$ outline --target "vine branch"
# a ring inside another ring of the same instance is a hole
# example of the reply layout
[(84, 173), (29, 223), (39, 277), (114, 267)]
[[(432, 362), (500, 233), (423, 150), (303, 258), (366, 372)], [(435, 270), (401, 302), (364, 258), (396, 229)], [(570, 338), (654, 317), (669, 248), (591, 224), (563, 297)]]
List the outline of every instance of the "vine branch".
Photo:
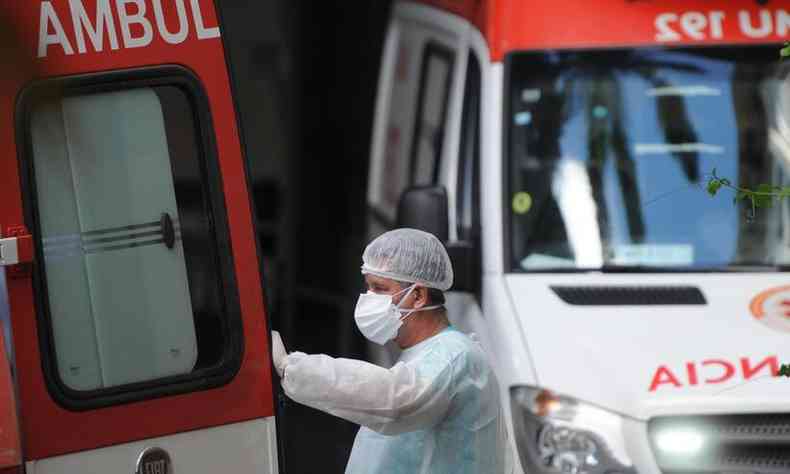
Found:
[(773, 185), (767, 183), (759, 184), (755, 189), (751, 189), (734, 185), (729, 179), (719, 177), (714, 169), (706, 187), (708, 193), (712, 196), (716, 196), (719, 191), (723, 188), (727, 188), (734, 191), (735, 195), (733, 199), (734, 204), (744, 201), (749, 201), (751, 205), (751, 216), (754, 217), (757, 208), (770, 208), (777, 201), (790, 197), (790, 187)]

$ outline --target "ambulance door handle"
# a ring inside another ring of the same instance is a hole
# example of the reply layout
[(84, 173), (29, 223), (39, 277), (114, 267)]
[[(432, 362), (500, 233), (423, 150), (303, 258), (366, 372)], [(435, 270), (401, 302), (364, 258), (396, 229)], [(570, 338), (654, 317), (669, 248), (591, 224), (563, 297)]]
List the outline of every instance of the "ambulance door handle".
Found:
[(21, 264), (33, 262), (33, 240), (31, 235), (20, 235), (15, 237), (0, 238), (0, 267), (11, 266)]
[(160, 225), (163, 238), (163, 242), (168, 249), (173, 250), (176, 240), (175, 229), (172, 219), (168, 213), (162, 213), (160, 220)]

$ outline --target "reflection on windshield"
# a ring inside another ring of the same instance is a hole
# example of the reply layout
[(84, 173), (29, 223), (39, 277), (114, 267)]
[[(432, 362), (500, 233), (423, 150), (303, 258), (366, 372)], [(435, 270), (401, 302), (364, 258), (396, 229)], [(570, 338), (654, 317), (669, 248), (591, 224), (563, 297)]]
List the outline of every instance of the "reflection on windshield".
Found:
[(509, 128), (511, 261), (514, 270), (591, 269), (606, 267), (670, 267), (682, 269), (714, 269), (731, 266), (790, 264), (790, 211), (786, 203), (762, 212), (754, 222), (745, 219), (743, 209), (725, 198), (711, 198), (702, 188), (713, 169), (720, 176), (748, 187), (764, 181), (786, 186), (790, 169), (790, 86), (778, 64), (776, 47), (708, 48), (518, 53), (510, 57)]

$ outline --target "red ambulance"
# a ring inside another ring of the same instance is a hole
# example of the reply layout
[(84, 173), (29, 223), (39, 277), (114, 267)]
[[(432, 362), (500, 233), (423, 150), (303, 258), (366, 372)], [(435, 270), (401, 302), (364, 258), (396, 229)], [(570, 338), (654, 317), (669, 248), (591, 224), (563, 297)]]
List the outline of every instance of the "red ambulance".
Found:
[(0, 316), (5, 344), (0, 344), (0, 473), (147, 473), (278, 473), (278, 454), (268, 332), (247, 176), (218, 15), (213, 0), (26, 0), (3, 2), (0, 11), (4, 57), (0, 62), (0, 261)]

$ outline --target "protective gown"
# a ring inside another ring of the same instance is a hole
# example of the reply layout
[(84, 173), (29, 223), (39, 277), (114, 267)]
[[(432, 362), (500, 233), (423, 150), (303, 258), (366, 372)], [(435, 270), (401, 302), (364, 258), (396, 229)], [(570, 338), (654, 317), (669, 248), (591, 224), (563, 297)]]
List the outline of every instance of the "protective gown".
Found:
[(286, 394), (296, 401), (361, 425), (346, 470), (346, 474), (447, 473), (493, 474), (510, 472), (511, 463), (496, 379), (479, 344), (451, 327), (404, 351), (396, 364), (387, 369), (362, 361), (296, 352), (289, 354), (285, 362), (282, 384)]

